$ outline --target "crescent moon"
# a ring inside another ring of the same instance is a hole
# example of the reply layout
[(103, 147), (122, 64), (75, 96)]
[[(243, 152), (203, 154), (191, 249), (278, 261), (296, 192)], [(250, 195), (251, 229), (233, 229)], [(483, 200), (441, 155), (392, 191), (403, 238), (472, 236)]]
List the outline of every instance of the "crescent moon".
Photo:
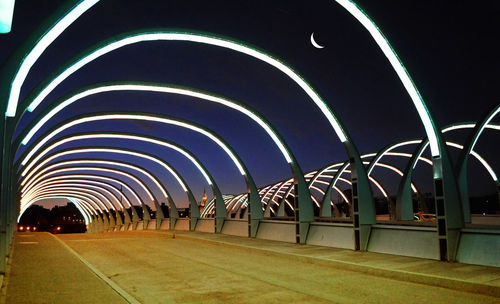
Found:
[(312, 45), (316, 48), (321, 49), (325, 47), (320, 45), (315, 41), (313, 34), (314, 36), (314, 31), (311, 35), (310, 40)]

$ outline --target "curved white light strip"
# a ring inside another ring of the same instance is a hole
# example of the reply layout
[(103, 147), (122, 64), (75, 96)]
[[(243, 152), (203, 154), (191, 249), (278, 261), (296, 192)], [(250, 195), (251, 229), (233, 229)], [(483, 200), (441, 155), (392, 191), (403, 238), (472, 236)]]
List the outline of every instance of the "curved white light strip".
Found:
[[(136, 193), (126, 184), (117, 179), (107, 177), (98, 175), (86, 174), (69, 174), (65, 175), (60, 175), (45, 179), (25, 193), (20, 196), (28, 195), (37, 189), (42, 185), (47, 182), (55, 181), (57, 180), (64, 179), (81, 178), (88, 182), (96, 182), (89, 179), (98, 179), (112, 182), (116, 183), (120, 185), (129, 191), (135, 198), (139, 205), (143, 205), (142, 201)], [(123, 197), (128, 206), (127, 208), (132, 206), (132, 205), (128, 198), (120, 192), (121, 197)]]
[(89, 222), (92, 222), (92, 215), (97, 215), (98, 213), (92, 206), (91, 204), (87, 202), (83, 199), (78, 198), (74, 197), (69, 197), (66, 199), (72, 199), (79, 202), (82, 209), (86, 211), (89, 216)]
[(370, 175), (372, 170), (382, 157), (391, 151), (399, 147), (412, 144), (418, 144), (422, 142), (422, 140), (413, 140), (409, 141), (406, 141), (392, 145), (392, 146), (382, 153), (374, 160), (371, 161), (374, 162), (375, 165), (367, 172), (367, 175)]
[[(57, 167), (66, 165), (79, 164), (101, 164), (106, 165), (119, 166), (135, 170), (143, 174), (149, 178), (160, 190), (165, 197), (169, 197), (163, 187), (155, 177), (154, 177), (148, 172), (136, 166), (131, 165), (120, 162), (113, 161), (95, 160), (70, 160), (68, 161), (64, 161), (57, 163), (51, 165), (44, 168), (39, 172), (30, 180), (27, 179), (22, 181), (20, 185), (26, 184), (23, 189), (22, 192), (27, 188), (29, 188), (32, 183), (44, 173)], [(147, 193), (150, 194), (150, 199), (154, 201), (154, 196), (149, 192)]]
[[(82, 206), (86, 208), (86, 210), (93, 214), (97, 215), (98, 214), (97, 209), (101, 210), (99, 208), (99, 207), (87, 197), (80, 195), (72, 193), (66, 193), (62, 194), (59, 192), (56, 194), (44, 194), (39, 196), (32, 201), (27, 204), (25, 208), (24, 206), (23, 212), (25, 212), (26, 211), (28, 207), (32, 205), (34, 200), (35, 201), (39, 199), (37, 198), (55, 198), (68, 199), (68, 197), (75, 197), (73, 198), (79, 197), (82, 202)], [(95, 208), (94, 205), (98, 207), (98, 208)], [(90, 203), (92, 202), (93, 204)]]
[(345, 194), (343, 193), (341, 189), (336, 186), (333, 186), (338, 193), (342, 196), (346, 203), (350, 204), (349, 205), (351, 204), (349, 200)]
[(490, 116), (484, 124), (483, 126), (479, 131), (477, 135), (474, 139), (474, 141), (471, 146), (471, 151), (474, 149), (475, 145), (481, 134), (484, 130), (485, 128), (489, 123), (500, 111), (500, 107), (498, 107), (496, 111), (490, 115)]
[(109, 211), (105, 206), (105, 204), (98, 198), (84, 191), (70, 190), (64, 190), (66, 191), (60, 190), (53, 190), (55, 191), (45, 190), (47, 191), (40, 192), (39, 195), (51, 194), (56, 195), (64, 196), (65, 195), (72, 195), (81, 197), (85, 198), (99, 209), (99, 211), (103, 212), (103, 209), (94, 201), (97, 201), (103, 206), (105, 210)]
[(187, 123), (170, 119), (145, 115), (123, 114), (108, 114), (106, 115), (101, 115), (77, 119), (62, 126), (52, 132), (45, 137), (33, 148), (23, 160), (22, 165), (25, 165), (34, 154), (48, 141), (59, 133), (73, 126), (87, 122), (106, 120), (119, 119), (142, 120), (150, 121), (174, 125), (186, 128), (202, 134), (213, 140), (217, 144), (225, 151), (235, 164), (242, 175), (245, 175), (245, 171), (235, 155), (225, 144), (212, 134), (205, 130)]
[[(105, 210), (109, 211), (109, 209), (105, 203), (106, 203), (114, 210), (115, 208), (108, 198), (101, 193), (97, 191), (90, 189), (79, 187), (62, 186), (60, 187), (49, 187), (45, 189), (41, 189), (34, 193), (33, 192), (32, 199), (38, 195), (46, 193), (54, 193), (60, 191), (71, 193), (69, 192), (74, 191), (81, 193), (83, 193), (97, 200)], [(23, 202), (20, 204), (23, 205)], [(100, 197), (101, 199), (97, 198)]]
[(212, 185), (212, 182), (207, 173), (203, 168), (199, 162), (188, 153), (184, 150), (176, 146), (160, 140), (153, 139), (146, 137), (122, 134), (101, 134), (94, 134), (82, 135), (74, 136), (57, 141), (48, 147), (42, 152), (37, 155), (26, 167), (22, 173), (23, 177), (33, 165), (51, 150), (63, 144), (74, 141), (84, 139), (98, 139), (105, 138), (137, 140), (154, 144), (170, 148), (180, 153), (190, 160), (198, 169), (202, 174), (205, 179), (209, 185)]
[(382, 187), (372, 176), (368, 176), (369, 179), (376, 185), (379, 190), (383, 195), (386, 199), (388, 197), (387, 193), (385, 191)]
[[(470, 154), (477, 158), (481, 163), (487, 170), (490, 175), (495, 182), (498, 182), (498, 178), (497, 176), (489, 164), (478, 154), (475, 151), (471, 150)], [(450, 142), (446, 142), (447, 145), (463, 150), (464, 148), (465, 147), (461, 145), (456, 143)]]
[(63, 181), (56, 181), (45, 183), (35, 191), (32, 194), (24, 196), (21, 200), (21, 202), (29, 200), (29, 199), (37, 194), (40, 191), (51, 188), (60, 187), (72, 187), (87, 188), (91, 188), (97, 190), (104, 192), (114, 199), (113, 200), (117, 203), (113, 205), (110, 200), (105, 196), (105, 200), (115, 211), (117, 205), (123, 208), (123, 207), (118, 198), (111, 192), (105, 188), (101, 187), (102, 186), (91, 185), (81, 182), (73, 180), (65, 180)]
[(42, 162), (29, 173), (25, 178), (26, 180), (39, 169), (44, 165), (52, 160), (61, 156), (82, 153), (98, 152), (113, 153), (123, 154), (135, 156), (153, 161), (161, 166), (171, 173), (181, 186), (186, 193), (187, 189), (184, 183), (175, 171), (169, 166), (158, 158), (147, 155), (143, 153), (130, 151), (125, 150), (117, 148), (85, 148), (83, 149), (75, 149), (58, 153), (53, 155)]
[(453, 125), (443, 129), (442, 132), (443, 133), (444, 133), (455, 130), (470, 128), (474, 128), (476, 125), (475, 123), (471, 123), (469, 124), (465, 124)]
[(81, 210), (87, 210), (81, 206), (80, 207), (80, 202), (74, 202), (72, 198), (56, 195), (57, 196), (49, 195), (45, 195), (47, 196), (42, 196), (37, 198), (37, 199), (30, 202), (29, 205), (25, 206), (25, 208), (21, 210), (19, 215), (18, 216), (17, 221), (19, 224), (20, 219), (26, 210), (33, 204), (38, 201), (48, 199), (59, 199), (57, 198), (66, 199), (72, 201), (78, 209), (82, 214), (85, 220), (86, 226), (91, 221), (89, 215), (85, 212)]
[(361, 23), (368, 31), (382, 51), (389, 61), (402, 83), (408, 93), (416, 108), (424, 127), (431, 146), (431, 154), (435, 157), (440, 155), (437, 138), (437, 130), (435, 129), (429, 113), (424, 102), (422, 97), (410, 77), (407, 71), (395, 52), (392, 48), (379, 29), (375, 24), (356, 4), (350, 0), (335, 0)]
[[(443, 133), (454, 130), (470, 128), (474, 128), (476, 125), (475, 123), (471, 123), (469, 124), (463, 124), (453, 125), (446, 128), (442, 130)], [(494, 124), (490, 124), (486, 123), (484, 127), (485, 128), (496, 130), (499, 130), (500, 132), (500, 125)], [(495, 112), (497, 113), (492, 116), (490, 117), (492, 118), (497, 114), (498, 114), (498, 111)], [(490, 119), (487, 121), (489, 122), (492, 120)]]
[(26, 197), (30, 195), (31, 191), (39, 189), (47, 185), (52, 185), (64, 183), (76, 183), (83, 184), (91, 188), (91, 184), (98, 185), (100, 189), (106, 192), (114, 198), (114, 199), (122, 209), (126, 208), (124, 206), (115, 194), (104, 188), (106, 187), (112, 189), (120, 194), (120, 197), (123, 197), (127, 205), (130, 206), (130, 202), (126, 196), (121, 193), (118, 189), (109, 184), (97, 181), (86, 179), (75, 179), (66, 177), (63, 181), (59, 180), (51, 180), (47, 179), (37, 184), (37, 186), (31, 189), (30, 192), (23, 196), (20, 197)]
[(331, 165), (327, 167), (326, 167), (315, 177), (313, 181), (310, 181), (310, 183), (311, 185), (315, 183), (315, 182), (319, 177), (323, 176), (324, 173), (328, 171), (330, 171), (334, 168), (343, 165), (343, 163), (336, 163)]
[(77, 199), (68, 198), (76, 207), (80, 212), (83, 216), (85, 221), (85, 225), (89, 225), (90, 221), (90, 217), (89, 216), (86, 212), (87, 212), (80, 204)]
[[(411, 153), (393, 152), (389, 152), (384, 155), (391, 156), (398, 156), (410, 158), (413, 156)], [(432, 160), (429, 159), (425, 157), (419, 157), (419, 160), (427, 163), (432, 166), (433, 164)]]
[(240, 44), (218, 38), (203, 36), (203, 35), (188, 33), (141, 33), (109, 44), (82, 58), (77, 62), (55, 78), (45, 87), (33, 101), (28, 108), (29, 111), (34, 110), (53, 89), (73, 73), (88, 63), (105, 54), (124, 46), (140, 42), (161, 40), (172, 41), (181, 41), (201, 43), (229, 49), (245, 54), (265, 62), (273, 66), (285, 74), (301, 87), (304, 91), (320, 109), (328, 120), (335, 131), (341, 142), (346, 142), (347, 138), (332, 112), (327, 105), (311, 87), (297, 74), (292, 69), (275, 59), (263, 53)]
[(62, 18), (40, 39), (24, 59), (15, 76), (11, 85), (9, 98), (7, 107), (6, 116), (13, 117), (15, 116), (20, 94), (21, 88), (27, 75), (34, 64), (45, 50), (60, 34), (86, 11), (100, 0), (84, 0)]
[(244, 107), (230, 100), (204, 93), (192, 90), (165, 86), (130, 84), (123, 84), (121, 85), (106, 85), (96, 88), (87, 90), (76, 95), (64, 101), (44, 116), (29, 132), (22, 141), (23, 145), (27, 144), (34, 134), (51, 118), (65, 107), (85, 97), (103, 92), (120, 91), (143, 91), (167, 93), (176, 94), (193, 97), (200, 99), (214, 102), (234, 109), (244, 114), (259, 124), (273, 140), (278, 147), (288, 163), (292, 163), (292, 159), (285, 147), (271, 128), (271, 127), (258, 116)]
[[(71, 168), (66, 168), (58, 169), (48, 172), (43, 175), (39, 177), (37, 181), (32, 183), (35, 184), (40, 180), (50, 175), (59, 173), (64, 172), (79, 170), (93, 171), (97, 171), (108, 172), (120, 175), (125, 176), (133, 180), (144, 190), (151, 200), (154, 200), (154, 198), (150, 192), (144, 184), (140, 180), (129, 174), (125, 172), (120, 171), (107, 168), (95, 167), (69, 167)], [(22, 193), (29, 191), (29, 188), (23, 189)], [(141, 203), (143, 203), (142, 200)]]

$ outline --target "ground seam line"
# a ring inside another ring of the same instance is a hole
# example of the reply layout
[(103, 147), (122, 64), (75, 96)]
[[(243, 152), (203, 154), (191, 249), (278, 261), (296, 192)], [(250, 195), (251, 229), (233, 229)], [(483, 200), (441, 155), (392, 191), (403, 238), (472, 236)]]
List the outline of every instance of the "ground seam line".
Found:
[(69, 251), (75, 256), (103, 281), (108, 285), (123, 298), (129, 303), (134, 304), (142, 304), (139, 301), (128, 293), (118, 285), (101, 272), (81, 256), (74, 250), (65, 243), (60, 239), (52, 234), (48, 233), (59, 242)]

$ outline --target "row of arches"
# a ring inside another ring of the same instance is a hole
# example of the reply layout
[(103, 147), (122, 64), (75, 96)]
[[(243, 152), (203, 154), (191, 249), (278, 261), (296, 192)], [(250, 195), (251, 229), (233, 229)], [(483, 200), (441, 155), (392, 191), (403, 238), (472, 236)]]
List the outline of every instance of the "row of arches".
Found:
[[(212, 35), (159, 29), (133, 32), (113, 37), (88, 50), (56, 71), (55, 76), (44, 81), (24, 100), (19, 99), (22, 86), (29, 72), (46, 48), (72, 23), (99, 1), (95, 0), (78, 1), (69, 12), (53, 23), (44, 35), (31, 46), (21, 60), (12, 60), (7, 70), (9, 88), (0, 90), (8, 100), (3, 141), (4, 153), (2, 159), (2, 186), (3, 222), (6, 228), (14, 216), (39, 198), (62, 196), (70, 198), (87, 214), (87, 219), (96, 214), (125, 207), (105, 185), (82, 181), (81, 176), (71, 182), (46, 182), (56, 174), (65, 174), (73, 170), (109, 172), (110, 168), (75, 166), (82, 164), (94, 164), (119, 166), (138, 171), (149, 178), (170, 204), (171, 214), (175, 214), (175, 205), (164, 185), (148, 172), (123, 162), (83, 159), (48, 164), (62, 154), (85, 153), (84, 149), (77, 151), (65, 151), (43, 157), (62, 142), (93, 137), (138, 138), (138, 134), (82, 134), (67, 137), (51, 143), (49, 141), (74, 126), (97, 120), (145, 120), (187, 128), (208, 137), (228, 155), (244, 179), (247, 189), (250, 236), (255, 236), (259, 221), (266, 213), (281, 212), (270, 207), (283, 192), (282, 203), (276, 204), (283, 209), (287, 205), (292, 209), (297, 227), (297, 242), (305, 242), (310, 224), (314, 219), (314, 208), (332, 204), (329, 200), (318, 201), (311, 191), (330, 193), (338, 180), (345, 181), (340, 175), (350, 169), (351, 199), (356, 250), (366, 250), (371, 227), (375, 222), (375, 211), (370, 181), (378, 185), (377, 181), (370, 177), (371, 163), (365, 163), (338, 116), (329, 104), (293, 69), (269, 54), (233, 40)], [(349, 161), (317, 172), (304, 174), (289, 147), (269, 121), (248, 105), (208, 92), (166, 84), (138, 83), (112, 83), (95, 85), (70, 94), (50, 106), (14, 139), (14, 134), (23, 115), (34, 110), (67, 78), (92, 61), (119, 48), (147, 41), (178, 41), (208, 45), (225, 49), (252, 57), (273, 67), (298, 86), (325, 117), (345, 148)], [(293, 178), (271, 187), (259, 190), (244, 163), (227, 143), (220, 136), (198, 124), (176, 118), (147, 113), (106, 112), (79, 116), (61, 123), (43, 134), (35, 141), (31, 140), (48, 120), (59, 111), (82, 98), (95, 94), (117, 90), (132, 91), (136, 90), (186, 95), (198, 100), (218, 103), (244, 114), (260, 126), (268, 134), (290, 166)], [(458, 240), (455, 232), (462, 227), (467, 214), (464, 202), (460, 203), (459, 194), (446, 146), (425, 104), (404, 67), (380, 31), (365, 13), (350, 0), (336, 0), (365, 27), (387, 57), (411, 98), (423, 123), (428, 140), (421, 140), (419, 150), (411, 156), (415, 164), (426, 145), (430, 145), (436, 192), (436, 203), (446, 206), (438, 217), (439, 236), (444, 236), (445, 245), (440, 247), (442, 260), (454, 260)], [(230, 208), (234, 209), (237, 201), (241, 206), (245, 204), (244, 194), (227, 203), (214, 180), (192, 153), (174, 143), (148, 137), (148, 141), (158, 143), (182, 153), (197, 167), (212, 189), (215, 199), (202, 215), (212, 212), (216, 219), (216, 231), (220, 231)], [(194, 213), (196, 202), (186, 183), (171, 166), (149, 155), (139, 154), (167, 169), (177, 180), (187, 194), (191, 209)], [(464, 150), (464, 164), (482, 130), (499, 111), (498, 107), (475, 126), (473, 138)], [(109, 147), (89, 147), (86, 151), (119, 153), (138, 156), (138, 151), (118, 151)], [(314, 183), (327, 183), (321, 178), (329, 172), (335, 182), (324, 191)], [(140, 186), (141, 179), (113, 168), (113, 174), (133, 180)], [(158, 209), (159, 198), (154, 196), (146, 184), (141, 184), (143, 189)], [(30, 146), (17, 162), (13, 162), (20, 145)], [(408, 214), (403, 211), (399, 213), (404, 220)], [(462, 165), (460, 172), (466, 172), (466, 165)], [(401, 201), (407, 199), (403, 190)], [(98, 194), (96, 188), (108, 195)], [(144, 198), (138, 202), (144, 206)], [(191, 213), (193, 219), (199, 215)], [(286, 200), (293, 196), (293, 202)], [(75, 187), (78, 183), (86, 186)]]

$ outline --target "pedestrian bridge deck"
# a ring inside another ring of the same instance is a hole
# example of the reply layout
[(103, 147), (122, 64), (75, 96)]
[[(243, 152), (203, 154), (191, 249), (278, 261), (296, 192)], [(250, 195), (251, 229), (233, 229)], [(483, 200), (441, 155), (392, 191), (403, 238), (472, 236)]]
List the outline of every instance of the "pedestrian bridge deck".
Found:
[(416, 303), (440, 301), (450, 303), (500, 303), (500, 268), (453, 263), (376, 253), (288, 243), (216, 234), (191, 232), (154, 231), (128, 231), (93, 234), (73, 234), (53, 236), (47, 233), (18, 233), (15, 237), (12, 257), (2, 291), (2, 303), (200, 303), (252, 303), (275, 302), (323, 303)]

